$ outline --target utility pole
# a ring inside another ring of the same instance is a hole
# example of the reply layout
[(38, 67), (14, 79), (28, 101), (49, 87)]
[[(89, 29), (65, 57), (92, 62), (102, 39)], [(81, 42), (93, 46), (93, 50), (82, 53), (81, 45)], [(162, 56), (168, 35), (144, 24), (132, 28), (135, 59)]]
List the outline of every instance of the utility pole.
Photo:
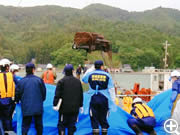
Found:
[(165, 57), (163, 58), (164, 64), (164, 69), (168, 68), (167, 60), (168, 54), (169, 56), (168, 51), (168, 46), (172, 45), (170, 43), (169, 45), (167, 39), (165, 43), (163, 43), (165, 51)]

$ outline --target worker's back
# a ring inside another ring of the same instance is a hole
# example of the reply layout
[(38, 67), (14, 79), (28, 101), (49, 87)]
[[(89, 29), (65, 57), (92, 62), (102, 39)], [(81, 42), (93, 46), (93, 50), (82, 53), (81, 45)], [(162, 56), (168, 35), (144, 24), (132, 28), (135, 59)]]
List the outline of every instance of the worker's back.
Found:
[[(57, 88), (61, 88), (59, 90), (61, 96), (62, 94), (62, 105), (60, 109), (62, 113), (74, 113), (78, 112), (80, 107), (82, 106), (83, 102), (83, 93), (82, 86), (80, 80), (76, 78), (72, 75), (70, 76), (64, 76), (64, 78), (63, 78), (58, 82), (57, 86)], [(58, 87), (59, 84), (60, 87)]]
[(44, 82), (50, 84), (54, 84), (55, 76), (52, 70), (48, 70), (44, 72), (42, 78)]
[(10, 72), (3, 72), (5, 73), (0, 73), (0, 88), (1, 98), (12, 97), (14, 97), (15, 92), (14, 89), (15, 91), (15, 86), (12, 73)]
[(38, 77), (34, 75), (28, 75), (21, 80), (20, 80), (16, 89), (16, 98), (21, 101), (22, 107), (22, 111), (24, 116), (34, 115), (41, 114), (43, 111), (43, 101), (45, 100), (46, 96), (46, 90), (43, 80)]
[(135, 114), (136, 113), (138, 118), (152, 117), (156, 117), (155, 116), (152, 109), (148, 106), (144, 104), (138, 103), (140, 104), (135, 104), (134, 106), (135, 110)]

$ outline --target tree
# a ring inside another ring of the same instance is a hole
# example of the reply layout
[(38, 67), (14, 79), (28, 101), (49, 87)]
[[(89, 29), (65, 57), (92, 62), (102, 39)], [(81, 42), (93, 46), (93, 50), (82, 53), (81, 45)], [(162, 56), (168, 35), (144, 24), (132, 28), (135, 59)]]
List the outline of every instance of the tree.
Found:
[(58, 65), (65, 65), (66, 63), (70, 64), (74, 64), (72, 65), (76, 66), (80, 64), (83, 64), (86, 57), (86, 52), (83, 50), (73, 50), (72, 47), (71, 43), (68, 43), (61, 48), (51, 53), (52, 61), (53, 64)]
[(175, 62), (175, 66), (176, 68), (180, 68), (180, 55), (178, 55), (177, 57), (176, 55)]

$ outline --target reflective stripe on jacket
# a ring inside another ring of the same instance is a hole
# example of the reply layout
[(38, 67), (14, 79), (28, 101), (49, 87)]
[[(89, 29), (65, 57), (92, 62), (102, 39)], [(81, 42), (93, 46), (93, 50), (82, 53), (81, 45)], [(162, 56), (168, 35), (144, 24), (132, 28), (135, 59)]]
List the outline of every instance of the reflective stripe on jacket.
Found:
[(155, 117), (153, 112), (151, 108), (144, 104), (135, 104), (135, 111), (137, 115), (137, 117), (141, 119), (141, 118), (148, 117)]
[(6, 72), (8, 73), (0, 73), (0, 96), (1, 98), (14, 97), (15, 95), (15, 84), (13, 78), (13, 74), (10, 72)]

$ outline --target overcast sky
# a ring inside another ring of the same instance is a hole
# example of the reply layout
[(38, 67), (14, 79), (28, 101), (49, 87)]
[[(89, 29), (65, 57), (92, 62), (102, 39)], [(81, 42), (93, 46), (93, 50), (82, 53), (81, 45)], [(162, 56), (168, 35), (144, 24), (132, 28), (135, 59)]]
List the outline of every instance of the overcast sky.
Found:
[(20, 4), (20, 6), (28, 6), (47, 5), (58, 5), (66, 7), (81, 8), (93, 3), (100, 3), (116, 7), (130, 11), (142, 11), (155, 8), (160, 6), (165, 7), (173, 8), (178, 9), (180, 10), (180, 0), (0, 0), (0, 5), (7, 5), (18, 6), (19, 2)]

